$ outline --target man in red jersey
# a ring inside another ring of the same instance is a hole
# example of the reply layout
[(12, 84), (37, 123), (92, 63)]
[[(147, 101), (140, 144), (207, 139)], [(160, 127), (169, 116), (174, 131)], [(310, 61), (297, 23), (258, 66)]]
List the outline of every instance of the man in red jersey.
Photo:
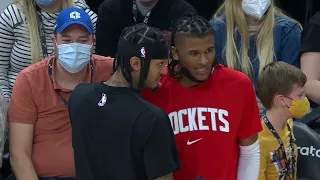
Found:
[(259, 143), (257, 139), (257, 134), (261, 129), (260, 117), (255, 94), (252, 83), (248, 77), (242, 73), (229, 68), (214, 64), (215, 53), (214, 44), (214, 39), (211, 27), (208, 21), (197, 15), (189, 17), (185, 17), (178, 22), (172, 34), (172, 57), (174, 60), (169, 64), (169, 74), (161, 78), (161, 87), (154, 91), (143, 90), (143, 95), (147, 100), (162, 108), (167, 112), (172, 124), (181, 161), (181, 170), (174, 174), (174, 180), (193, 180), (200, 177), (205, 180), (257, 180), (259, 171), (260, 159), (259, 150)]

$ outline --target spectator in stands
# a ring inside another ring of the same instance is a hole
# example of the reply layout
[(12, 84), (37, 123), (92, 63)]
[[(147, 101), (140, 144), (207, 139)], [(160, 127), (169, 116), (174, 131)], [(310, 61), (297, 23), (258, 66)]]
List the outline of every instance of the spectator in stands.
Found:
[(256, 81), (259, 73), (265, 65), (275, 60), (281, 60), (300, 68), (300, 57), (299, 59), (300, 47), (301, 27), (298, 22), (284, 15), (274, 4), (273, 0), (225, 0), (214, 16), (214, 18), (211, 22), (214, 29), (216, 54), (218, 63), (224, 64), (231, 68), (241, 71), (248, 75), (252, 80), (256, 90)]
[(305, 94), (305, 84), (307, 79), (304, 73), (299, 69), (285, 62), (277, 61), (266, 65), (262, 70), (257, 81), (257, 85), (262, 103), (267, 109), (266, 115), (262, 117), (262, 123), (263, 131), (259, 132), (260, 152), (260, 169), (259, 180), (272, 180), (285, 179), (296, 180), (297, 164), (297, 149), (293, 132), (293, 122), (292, 118), (301, 118), (307, 114), (310, 108), (310, 104)]
[(306, 89), (306, 93), (309, 98), (318, 105), (313, 104), (316, 106), (320, 105), (320, 49), (320, 12), (318, 12), (311, 18), (309, 22), (306, 26), (303, 32), (302, 38), (301, 53), (302, 53), (301, 58), (301, 67), (302, 71), (306, 74), (307, 78)]
[(112, 71), (112, 59), (94, 55), (92, 55), (94, 39), (94, 27), (88, 14), (84, 11), (78, 8), (69, 8), (62, 11), (57, 18), (54, 34), (53, 41), (55, 52), (55, 56), (51, 56), (37, 63), (32, 65), (20, 72), (15, 83), (12, 94), (11, 101), (9, 105), (9, 120), (10, 158), (14, 173), (18, 180), (36, 179), (45, 180), (49, 177), (53, 180), (63, 177), (69, 179), (74, 179), (75, 175), (73, 152), (71, 138), (71, 127), (67, 105), (68, 98), (75, 87), (82, 82), (99, 82), (108, 80)]
[(90, 16), (95, 26), (97, 16), (94, 12), (90, 11), (89, 7), (85, 4), (84, 0), (18, 0), (7, 7), (0, 16), (0, 86), (4, 94), (6, 99), (10, 99), (12, 88), (19, 72), (30, 65), (39, 61), (54, 53), (53, 45), (51, 39), (54, 29), (55, 22), (59, 12), (66, 8), (75, 6), (85, 10)]
[(7, 111), (8, 103), (5, 99), (2, 91), (0, 88), (0, 168), (2, 165), (2, 157), (4, 149), (4, 145), (6, 140), (7, 134)]
[(188, 3), (184, 0), (106, 0), (100, 5), (97, 26), (97, 30), (96, 35), (97, 39), (96, 48), (96, 53), (100, 55), (115, 57), (117, 50), (117, 44), (120, 34), (125, 27), (131, 26), (138, 23), (145, 23), (151, 27), (155, 27), (161, 30), (169, 41), (171, 27), (175, 21), (188, 14), (196, 13), (195, 9)]
[(169, 63), (169, 73), (163, 76), (161, 80), (161, 86), (155, 91), (144, 90), (143, 93), (144, 98), (165, 110), (170, 118), (181, 160), (181, 170), (174, 174), (174, 180), (193, 180), (202, 176), (204, 180), (214, 179), (219, 180), (256, 180), (258, 176), (260, 161), (258, 134), (261, 130), (260, 118), (254, 90), (250, 79), (244, 74), (229, 68), (215, 64), (214, 38), (211, 26), (207, 20), (199, 16), (193, 16), (189, 17), (185, 17), (178, 21), (172, 33), (172, 58), (175, 59)]

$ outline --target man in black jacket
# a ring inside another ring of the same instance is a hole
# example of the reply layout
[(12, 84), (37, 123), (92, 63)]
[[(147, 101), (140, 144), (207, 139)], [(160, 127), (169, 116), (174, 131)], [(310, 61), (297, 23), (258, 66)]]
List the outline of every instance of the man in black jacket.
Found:
[(144, 23), (149, 26), (157, 28), (164, 33), (169, 41), (171, 27), (174, 23), (182, 17), (187, 15), (196, 13), (196, 10), (188, 3), (184, 0), (106, 0), (100, 5), (96, 31), (96, 54), (114, 57), (117, 51), (117, 44), (120, 34), (125, 27), (131, 26), (138, 23)]
[(320, 105), (320, 93), (319, 95), (320, 87), (320, 80), (319, 82), (320, 74), (319, 70), (320, 66), (320, 33), (319, 35), (320, 28), (320, 11), (311, 18), (308, 23), (304, 28), (303, 33), (301, 39), (301, 70), (305, 73), (307, 77), (306, 90), (306, 94), (309, 99), (313, 101), (312, 106), (314, 108)]

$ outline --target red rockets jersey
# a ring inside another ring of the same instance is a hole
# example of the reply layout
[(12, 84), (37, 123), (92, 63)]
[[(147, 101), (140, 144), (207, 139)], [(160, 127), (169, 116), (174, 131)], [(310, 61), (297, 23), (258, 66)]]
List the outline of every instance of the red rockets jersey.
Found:
[(176, 141), (181, 161), (181, 169), (173, 175), (175, 180), (193, 180), (200, 176), (205, 180), (237, 180), (237, 174), (239, 155), (239, 140), (248, 138), (258, 133), (262, 129), (259, 115), (259, 111), (256, 100), (256, 96), (250, 79), (242, 73), (226, 67), (217, 66), (212, 74), (206, 82), (192, 88), (185, 88), (175, 79), (165, 75), (162, 80), (162, 87), (155, 92), (144, 90), (143, 93), (144, 98), (165, 110), (170, 118)]

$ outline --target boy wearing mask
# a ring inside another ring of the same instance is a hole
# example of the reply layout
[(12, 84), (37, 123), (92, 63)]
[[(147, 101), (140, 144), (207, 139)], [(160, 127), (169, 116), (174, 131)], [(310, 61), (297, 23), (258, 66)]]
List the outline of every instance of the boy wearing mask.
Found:
[(305, 94), (305, 84), (307, 79), (304, 73), (299, 69), (291, 65), (281, 61), (276, 61), (265, 66), (259, 76), (257, 85), (262, 104), (267, 108), (266, 115), (262, 117), (262, 124), (263, 130), (259, 133), (260, 149), (260, 167), (259, 180), (296, 180), (297, 164), (297, 149), (293, 132), (293, 122), (292, 118), (301, 118), (307, 114), (310, 108), (310, 104)]

